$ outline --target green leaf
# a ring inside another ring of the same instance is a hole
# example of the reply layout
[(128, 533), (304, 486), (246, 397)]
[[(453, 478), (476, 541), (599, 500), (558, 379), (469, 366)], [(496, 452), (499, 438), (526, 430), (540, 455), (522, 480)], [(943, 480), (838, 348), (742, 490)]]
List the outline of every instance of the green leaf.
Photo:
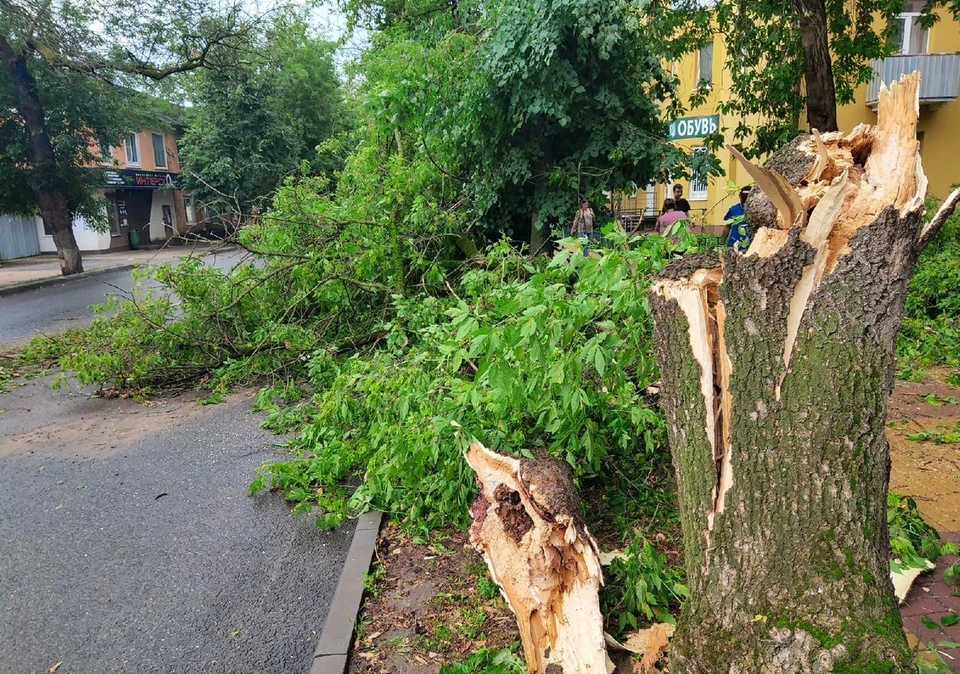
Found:
[(940, 621), (943, 627), (949, 627), (957, 624), (960, 620), (960, 616), (953, 614), (949, 614), (942, 617)]

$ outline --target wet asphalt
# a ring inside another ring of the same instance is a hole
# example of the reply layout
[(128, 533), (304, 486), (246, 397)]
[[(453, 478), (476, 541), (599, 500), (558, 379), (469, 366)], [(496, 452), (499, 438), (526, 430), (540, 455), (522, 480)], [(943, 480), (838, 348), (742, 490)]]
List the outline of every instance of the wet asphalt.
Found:
[(83, 327), (95, 318), (94, 307), (106, 301), (108, 295), (126, 295), (134, 288), (134, 282), (129, 271), (120, 271), (95, 277), (77, 280), (73, 279), (60, 284), (34, 289), (11, 295), (0, 297), (0, 345), (9, 346), (21, 344), (40, 334), (49, 334), (63, 331), (72, 327)]
[[(52, 334), (76, 327), (85, 327), (96, 317), (95, 307), (105, 302), (111, 295), (130, 296), (136, 285), (130, 270), (107, 273), (99, 276), (65, 280), (61, 283), (0, 297), (0, 346), (20, 346), (39, 334)], [(230, 268), (249, 258), (237, 250), (228, 250), (206, 255), (202, 258), (206, 264), (224, 269)], [(143, 288), (160, 287), (156, 282), (144, 281)]]
[(291, 516), (288, 506), (274, 493), (250, 497), (246, 489), (258, 464), (278, 456), (275, 437), (257, 428), (259, 419), (250, 413), (250, 397), (235, 396), (223, 404), (203, 408), (180, 402), (162, 416), (131, 401), (93, 399), (75, 390), (51, 391), (42, 379), (0, 396), (0, 601), (0, 674), (41, 674), (62, 661), (57, 674), (169, 673), (296, 674), (307, 671), (352, 537), (352, 522), (333, 532), (320, 532), (312, 516)]

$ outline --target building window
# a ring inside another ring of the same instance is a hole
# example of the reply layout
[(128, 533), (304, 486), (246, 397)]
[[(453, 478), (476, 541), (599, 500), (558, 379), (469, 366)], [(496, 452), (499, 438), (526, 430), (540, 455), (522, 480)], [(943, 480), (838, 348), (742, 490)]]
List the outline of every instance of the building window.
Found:
[(712, 84), (713, 54), (713, 42), (701, 47), (698, 53), (697, 70), (697, 76), (698, 88), (709, 88)]
[(653, 215), (656, 213), (655, 192), (655, 185), (652, 182), (645, 187), (646, 205), (645, 214), (649, 215)]
[(187, 223), (195, 223), (195, 213), (194, 208), (191, 197), (184, 197), (184, 207)]
[(167, 166), (163, 135), (160, 133), (153, 132), (152, 135), (152, 142), (155, 161), (155, 166), (158, 168), (166, 168)]
[(140, 166), (140, 162), (139, 145), (138, 138), (136, 133), (128, 133), (125, 137), (125, 142), (126, 160), (128, 165)]
[(42, 221), (44, 233), (45, 236), (52, 236), (53, 232), (52, 227), (48, 224), (46, 220), (42, 218)]
[(929, 31), (920, 25), (919, 21), (925, 2), (921, 0), (908, 0), (904, 5), (904, 9), (895, 20), (893, 27), (893, 42), (896, 52), (900, 54), (927, 54)]
[[(697, 166), (695, 161), (691, 175), (690, 186), (690, 201), (703, 201), (707, 199), (707, 173), (705, 169)], [(708, 148), (703, 146), (693, 147), (693, 155), (708, 155)]]

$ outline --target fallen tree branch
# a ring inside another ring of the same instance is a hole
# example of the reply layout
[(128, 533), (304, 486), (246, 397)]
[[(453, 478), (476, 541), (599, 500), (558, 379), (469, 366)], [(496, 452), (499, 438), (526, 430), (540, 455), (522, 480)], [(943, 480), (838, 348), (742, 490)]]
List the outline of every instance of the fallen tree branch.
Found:
[(935, 215), (923, 228), (918, 238), (916, 246), (916, 253), (919, 254), (942, 227), (945, 222), (953, 213), (960, 202), (960, 188), (956, 188), (948, 197), (940, 207)]
[(470, 531), (470, 542), (483, 554), (494, 581), (498, 583), (517, 619), (529, 673), (534, 674), (602, 674), (611, 672), (613, 667), (607, 656), (598, 596), (602, 580), (597, 544), (580, 517), (578, 501), (568, 466), (543, 452), (537, 459), (519, 459), (498, 454), (474, 442), (466, 452), (467, 461), (476, 473), (480, 492), (470, 510), (474, 521)]

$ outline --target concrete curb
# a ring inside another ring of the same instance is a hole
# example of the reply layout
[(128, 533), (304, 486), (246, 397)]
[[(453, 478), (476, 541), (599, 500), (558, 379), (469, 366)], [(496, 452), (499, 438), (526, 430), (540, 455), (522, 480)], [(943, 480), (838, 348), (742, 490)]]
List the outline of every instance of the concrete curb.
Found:
[(0, 287), (0, 297), (11, 295), (37, 289), (84, 279), (96, 277), (116, 272), (132, 270), (135, 265), (131, 263), (101, 268), (69, 276), (54, 276), (17, 283)]
[(331, 606), (319, 639), (308, 674), (343, 674), (346, 668), (356, 620), (364, 590), (363, 584), (364, 576), (368, 570), (375, 550), (382, 517), (381, 512), (368, 512), (359, 518), (344, 567), (341, 573)]

